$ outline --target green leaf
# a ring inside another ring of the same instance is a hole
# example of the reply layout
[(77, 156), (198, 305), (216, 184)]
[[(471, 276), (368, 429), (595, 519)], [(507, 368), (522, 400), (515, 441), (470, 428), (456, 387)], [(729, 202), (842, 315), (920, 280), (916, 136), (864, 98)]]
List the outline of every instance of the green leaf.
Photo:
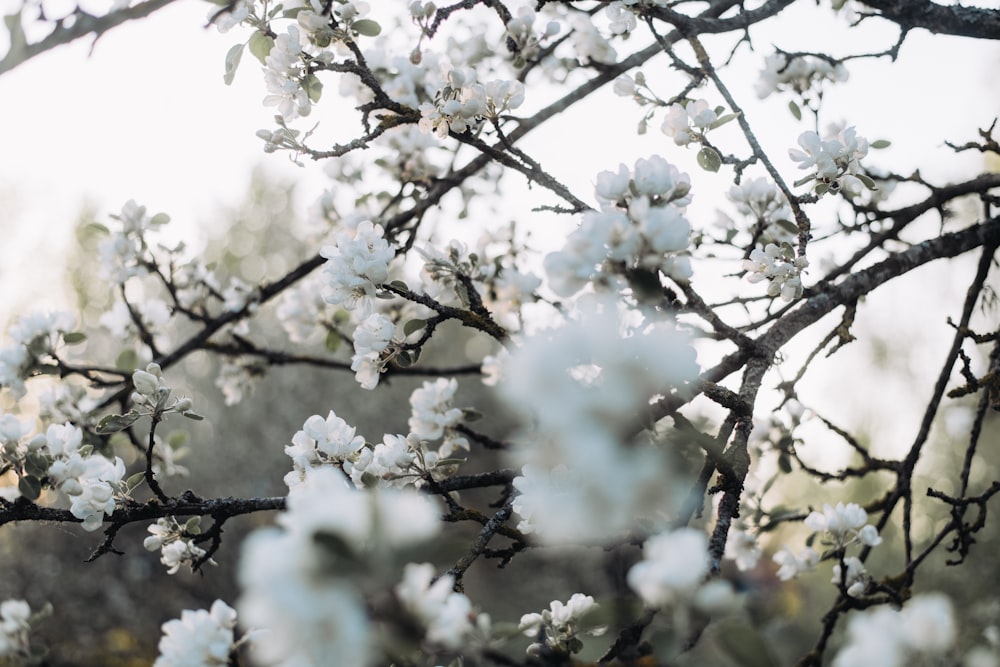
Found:
[(469, 422), (473, 422), (478, 421), (483, 418), (483, 414), (479, 411), (472, 408), (461, 408), (462, 417), (463, 421)]
[(124, 349), (118, 356), (115, 362), (115, 367), (120, 370), (130, 372), (136, 369), (138, 365), (138, 354), (132, 349)]
[(91, 222), (86, 225), (84, 229), (90, 233), (95, 233), (103, 235), (110, 235), (110, 230), (106, 226), (100, 223), (96, 222)]
[(815, 187), (815, 192), (818, 196), (822, 196), (826, 194), (829, 190), (829, 186), (825, 183), (818, 183)]
[(402, 368), (406, 368), (412, 365), (413, 359), (407, 351), (402, 351), (395, 357), (394, 362), (398, 367)]
[(408, 286), (405, 282), (398, 280), (394, 280), (389, 283), (389, 286), (395, 289), (400, 291), (409, 292), (410, 290)]
[(130, 411), (124, 415), (108, 415), (101, 419), (97, 426), (96, 432), (101, 435), (115, 433), (124, 430), (133, 424), (139, 419), (140, 415), (134, 411)]
[(337, 331), (328, 331), (325, 341), (325, 347), (329, 352), (334, 353), (339, 349), (343, 341), (343, 340)]
[(790, 220), (784, 219), (774, 221), (773, 223), (785, 231), (793, 234), (797, 234), (799, 230), (796, 224)]
[(720, 647), (732, 660), (742, 667), (776, 667), (776, 664), (764, 639), (754, 628), (741, 622), (734, 621), (720, 623), (716, 631), (715, 636)]
[(739, 117), (740, 113), (732, 113), (721, 116), (715, 121), (708, 126), (708, 129), (714, 129), (726, 124)]
[(793, 116), (798, 120), (802, 120), (802, 115), (801, 111), (799, 107), (794, 100), (789, 101), (789, 109)]
[(40, 478), (45, 476), (48, 470), (50, 461), (44, 455), (37, 451), (33, 451), (28, 453), (24, 461), (24, 470), (28, 475)]
[(195, 421), (199, 421), (204, 420), (204, 416), (201, 415), (192, 411), (186, 411), (181, 414), (187, 418)]
[(241, 60), (245, 44), (239, 43), (230, 48), (225, 57), (225, 66), (224, 81), (225, 85), (231, 85)]
[(415, 332), (425, 328), (427, 324), (427, 321), (419, 318), (415, 318), (406, 322), (403, 328), (404, 336), (409, 336)]
[(24, 476), (19, 479), (18, 484), (18, 490), (22, 496), (31, 501), (37, 500), (41, 494), (41, 481), (37, 478), (33, 476)]
[(876, 140), (870, 143), (868, 147), (875, 149), (883, 149), (888, 148), (891, 144), (890, 140), (879, 139), (881, 140)]
[(303, 85), (309, 99), (313, 103), (318, 103), (322, 94), (323, 84), (315, 74), (309, 74), (304, 80)]
[(697, 155), (697, 163), (705, 170), (711, 172), (718, 172), (721, 166), (722, 162), (721, 158), (715, 150), (707, 146), (701, 149)]
[(872, 191), (876, 191), (879, 189), (876, 184), (875, 181), (868, 176), (863, 174), (856, 174), (857, 178), (862, 181), (867, 188)]
[(352, 23), (352, 29), (359, 34), (364, 36), (373, 37), (379, 35), (381, 32), (381, 26), (375, 21), (368, 19), (362, 19)]
[(274, 45), (274, 39), (262, 32), (256, 31), (250, 38), (248, 45), (251, 53), (255, 57), (264, 65), (266, 59)]
[(139, 472), (132, 475), (126, 479), (126, 488), (130, 490), (138, 487), (143, 481), (145, 476), (145, 472)]
[(84, 342), (87, 338), (86, 334), (82, 332), (64, 332), (62, 337), (64, 342), (69, 345), (78, 344)]
[(184, 531), (192, 535), (196, 535), (201, 533), (201, 516), (193, 516), (186, 521), (183, 528)]
[(470, 300), (467, 288), (463, 283), (457, 282), (455, 285), (455, 290), (456, 294), (460, 300), (464, 308), (470, 308)]

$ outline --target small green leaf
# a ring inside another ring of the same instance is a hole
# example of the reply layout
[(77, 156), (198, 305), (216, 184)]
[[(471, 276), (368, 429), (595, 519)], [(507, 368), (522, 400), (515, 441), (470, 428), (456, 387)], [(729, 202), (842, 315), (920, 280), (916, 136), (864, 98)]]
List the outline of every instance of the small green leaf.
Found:
[(368, 19), (362, 19), (354, 22), (352, 25), (354, 31), (361, 35), (372, 37), (379, 35), (381, 32), (381, 26), (375, 21)]
[(715, 634), (716, 639), (721, 649), (735, 662), (742, 667), (775, 667), (776, 664), (764, 639), (754, 628), (741, 622), (723, 622), (718, 627)]
[(829, 190), (829, 186), (825, 183), (818, 183), (815, 187), (815, 192), (818, 196), (822, 196), (826, 194)]
[(322, 94), (323, 84), (315, 74), (310, 74), (304, 79), (303, 86), (310, 101), (315, 104), (319, 102)]
[(888, 140), (881, 139), (873, 141), (869, 144), (870, 148), (877, 149), (883, 149), (888, 148), (892, 143)]
[(718, 118), (708, 126), (708, 129), (714, 129), (726, 124), (739, 117), (740, 113), (732, 113), (721, 116)]
[(408, 286), (405, 282), (398, 280), (394, 280), (389, 283), (389, 286), (397, 290), (406, 292), (410, 291)]
[(138, 487), (143, 481), (145, 476), (145, 472), (139, 472), (132, 475), (126, 479), (126, 488), (130, 489), (134, 489)]
[(24, 470), (28, 475), (40, 478), (45, 476), (48, 470), (50, 461), (44, 455), (37, 451), (33, 451), (28, 453), (24, 461)]
[(193, 516), (185, 522), (183, 530), (192, 535), (196, 535), (201, 533), (201, 516)]
[(785, 231), (792, 234), (797, 234), (799, 230), (796, 224), (790, 220), (784, 219), (780, 219), (773, 222), (776, 225)]
[(802, 115), (801, 111), (799, 107), (794, 100), (789, 101), (789, 109), (793, 116), (798, 120), (802, 120)]
[(120, 370), (130, 372), (136, 369), (138, 365), (138, 355), (133, 349), (126, 349), (119, 354), (115, 362), (115, 367)]
[(269, 54), (274, 45), (274, 39), (262, 32), (257, 31), (250, 37), (248, 45), (251, 54), (259, 60), (262, 64), (266, 64), (265, 59)]
[(411, 355), (406, 351), (402, 351), (395, 357), (394, 361), (397, 366), (401, 368), (406, 368), (412, 365), (413, 361)]
[(225, 59), (225, 66), (224, 81), (225, 85), (231, 85), (241, 60), (244, 48), (244, 44), (240, 43), (231, 47), (227, 53)]
[(64, 342), (69, 345), (73, 345), (78, 344), (84, 342), (87, 338), (86, 334), (82, 332), (65, 332), (62, 337)]
[(329, 352), (334, 353), (339, 349), (343, 340), (337, 331), (328, 331), (325, 341), (325, 347)]
[(722, 162), (721, 158), (715, 150), (705, 145), (697, 154), (697, 163), (705, 170), (711, 172), (718, 172), (721, 166)]
[(862, 181), (867, 188), (872, 191), (876, 191), (879, 189), (874, 180), (868, 176), (863, 174), (856, 174), (857, 178)]
[(95, 233), (103, 235), (110, 235), (110, 230), (106, 226), (100, 223), (96, 222), (91, 222), (85, 226), (84, 230), (90, 233)]
[(406, 322), (403, 328), (404, 336), (408, 336), (417, 331), (424, 329), (427, 324), (426, 320), (415, 318)]
[(41, 481), (37, 478), (33, 476), (24, 476), (19, 479), (18, 486), (18, 490), (22, 496), (31, 501), (37, 500), (41, 494)]
[(187, 418), (195, 421), (199, 421), (204, 420), (204, 416), (201, 415), (192, 411), (186, 411), (181, 414)]
[(133, 424), (139, 419), (140, 415), (134, 411), (130, 411), (124, 415), (108, 415), (101, 419), (97, 426), (96, 432), (103, 435), (114, 433), (124, 430)]

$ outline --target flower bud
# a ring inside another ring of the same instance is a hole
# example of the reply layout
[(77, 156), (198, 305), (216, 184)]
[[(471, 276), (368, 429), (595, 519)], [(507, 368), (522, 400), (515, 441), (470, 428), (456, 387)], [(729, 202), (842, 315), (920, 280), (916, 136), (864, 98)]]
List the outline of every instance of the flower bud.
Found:
[[(136, 370), (133, 374), (132, 379), (134, 387), (138, 393), (147, 396), (153, 396), (159, 386), (159, 381), (156, 375), (146, 371)], [(154, 364), (149, 365), (154, 367)]]

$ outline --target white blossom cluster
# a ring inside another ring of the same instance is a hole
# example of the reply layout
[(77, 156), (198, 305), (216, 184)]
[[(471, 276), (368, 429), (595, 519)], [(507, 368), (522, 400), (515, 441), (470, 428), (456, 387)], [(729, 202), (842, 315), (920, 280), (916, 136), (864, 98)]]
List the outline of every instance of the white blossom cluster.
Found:
[(723, 608), (732, 603), (733, 595), (728, 582), (718, 580), (705, 582), (710, 568), (707, 537), (702, 531), (691, 528), (682, 528), (652, 536), (646, 540), (643, 550), (643, 560), (633, 566), (627, 574), (627, 582), (649, 607), (656, 608), (679, 605), (693, 605), (707, 611)]
[(9, 599), (0, 603), (0, 658), (14, 659), (27, 657), (30, 653), (31, 608), (25, 600)]
[(899, 611), (883, 605), (865, 612), (850, 615), (848, 620), (846, 644), (832, 662), (833, 667), (852, 667), (856, 665), (869, 664), (887, 667), (899, 667), (913, 663), (914, 659), (921, 656), (932, 658), (943, 656), (951, 647), (958, 635), (951, 602), (945, 595), (938, 593), (916, 595)]
[(161, 212), (152, 216), (147, 215), (146, 207), (138, 205), (134, 200), (128, 200), (117, 215), (112, 215), (121, 225), (121, 231), (114, 232), (100, 242), (99, 247), (100, 269), (101, 277), (121, 285), (132, 276), (145, 274), (148, 270), (145, 264), (148, 249), (145, 238), (148, 232), (169, 222), (169, 217)]
[(540, 35), (536, 31), (534, 26), (538, 17), (530, 5), (523, 5), (516, 10), (516, 16), (510, 19), (506, 25), (507, 36), (514, 42), (520, 61), (515, 60), (515, 66), (521, 65), (521, 61), (525, 62), (534, 60), (552, 37), (560, 33), (561, 27), (558, 21), (548, 21)]
[(860, 162), (868, 153), (868, 142), (865, 138), (858, 136), (854, 127), (848, 127), (841, 129), (834, 127), (824, 140), (815, 131), (808, 131), (801, 134), (798, 139), (798, 143), (802, 150), (789, 149), (789, 155), (798, 165), (799, 169), (813, 169), (813, 174), (797, 183), (815, 180), (817, 194), (823, 194), (828, 191), (835, 193), (844, 190), (850, 193), (861, 192), (866, 186), (865, 180), (872, 180), (864, 175)]
[(801, 274), (808, 265), (808, 260), (802, 256), (796, 257), (790, 244), (784, 243), (780, 246), (770, 242), (763, 249), (757, 248), (751, 251), (749, 258), (743, 261), (743, 269), (748, 272), (747, 279), (752, 283), (768, 280), (767, 294), (771, 297), (780, 297), (785, 301), (791, 301), (801, 296), (803, 289)]
[(686, 280), (692, 275), (689, 259), (683, 254), (689, 246), (690, 224), (684, 216), (684, 209), (690, 201), (690, 178), (661, 157), (653, 155), (650, 159), (638, 159), (632, 172), (623, 163), (616, 172), (605, 171), (598, 175), (595, 191), (603, 210), (585, 212), (579, 228), (570, 234), (563, 249), (545, 256), (545, 265), (550, 287), (562, 297), (572, 296), (588, 284), (601, 285), (617, 288), (623, 284), (622, 273), (629, 269), (641, 269), (662, 273), (675, 279)]
[(357, 327), (354, 334), (354, 352), (351, 367), (359, 384), (363, 389), (372, 390), (377, 386), (380, 376), (386, 369), (387, 365), (401, 351), (394, 337), (396, 327), (391, 319), (379, 313), (373, 313), (364, 319)]
[(324, 665), (334, 655), (341, 664), (365, 665), (371, 649), (372, 629), (357, 587), (359, 581), (347, 574), (365, 572), (388, 553), (432, 538), (439, 530), (438, 510), (429, 497), (413, 492), (386, 490), (372, 492), (353, 489), (342, 472), (327, 466), (313, 471), (305, 482), (290, 489), (286, 510), (278, 518), (279, 527), (256, 530), (244, 543), (239, 575), (243, 593), (237, 606), (244, 626), (263, 632), (255, 647), (255, 658), (263, 665)]
[(440, 138), (446, 137), (450, 131), (460, 134), (477, 127), (483, 119), (497, 119), (501, 113), (518, 108), (524, 102), (524, 85), (517, 80), (495, 80), (484, 83), (478, 82), (476, 71), (471, 68), (455, 68), (446, 73), (446, 83), (434, 96), (434, 101), (422, 103), (419, 108), (421, 115), (418, 128), (425, 133), (433, 133)]
[(115, 494), (122, 490), (125, 465), (119, 456), (112, 460), (92, 452), (90, 445), (83, 445), (83, 430), (70, 423), (49, 425), (44, 433), (27, 438), (32, 428), (30, 421), (22, 421), (11, 415), (0, 413), (0, 443), (2, 447), (0, 461), (16, 470), (21, 482), (18, 488), (24, 493), (30, 492), (34, 501), (45, 485), (66, 494), (70, 501), (70, 512), (81, 521), (84, 529), (90, 531), (99, 529), (106, 515), (111, 515), (115, 509)]
[(410, 563), (405, 566), (402, 581), (394, 588), (396, 596), (408, 613), (415, 617), (425, 629), (425, 638), (428, 643), (451, 650), (458, 650), (468, 645), (468, 641), (480, 630), (480, 635), (489, 636), (489, 615), (474, 613), (472, 603), (466, 595), (453, 591), (454, 576), (447, 574), (434, 580), (435, 573), (434, 566), (428, 563), (418, 564)]
[(608, 627), (587, 622), (587, 616), (596, 610), (598, 606), (593, 597), (576, 592), (566, 603), (556, 600), (551, 602), (548, 609), (543, 610), (539, 613), (529, 613), (522, 616), (519, 623), (519, 628), (526, 636), (539, 640), (529, 646), (527, 650), (529, 655), (542, 653), (543, 648), (565, 654), (576, 653), (582, 646), (580, 635), (601, 636)]
[[(143, 546), (148, 551), (161, 551), (161, 563), (167, 567), (167, 573), (172, 575), (178, 571), (183, 564), (193, 569), (194, 563), (206, 555), (206, 551), (195, 544), (194, 536), (200, 531), (200, 517), (191, 517), (182, 527), (174, 517), (163, 517), (147, 528), (150, 535), (144, 539)], [(213, 560), (207, 562), (214, 564)]]
[(452, 403), (458, 388), (458, 383), (454, 378), (448, 379), (440, 378), (432, 382), (426, 382), (412, 393), (409, 400), (412, 412), (408, 424), (411, 434), (422, 441), (444, 440), (437, 453), (441, 458), (449, 458), (457, 448), (469, 450), (468, 440), (453, 428), (463, 421), (463, 409), (453, 407)]
[(230, 664), (230, 653), (235, 648), (234, 631), (237, 621), (236, 611), (220, 600), (216, 600), (212, 605), (210, 610), (183, 610), (180, 618), (168, 621), (162, 625), (163, 636), (158, 644), (159, 654), (152, 667), (222, 667)]
[(356, 435), (356, 430), (331, 410), (325, 419), (319, 415), (313, 415), (306, 420), (302, 429), (293, 436), (291, 445), (285, 447), (285, 452), (293, 461), (293, 470), (286, 475), (284, 480), (290, 489), (305, 482), (310, 472), (324, 465), (350, 466), (365, 443), (364, 437)]
[(298, 25), (288, 25), (284, 33), (277, 35), (273, 45), (265, 59), (265, 83), (268, 93), (264, 99), (264, 105), (277, 107), (278, 112), (286, 122), (302, 116), (309, 116), (312, 106), (305, 84), (301, 58), (302, 38)]
[(689, 338), (668, 321), (629, 321), (636, 313), (619, 313), (614, 304), (596, 305), (558, 329), (541, 332), (530, 338), (505, 361), (500, 390), (510, 404), (536, 417), (538, 434), (535, 442), (518, 461), (524, 465), (522, 476), (515, 479), (514, 486), (519, 492), (513, 507), (522, 519), (518, 530), (538, 533), (540, 539), (556, 542), (580, 540), (600, 541), (629, 529), (639, 517), (647, 516), (653, 507), (663, 509), (674, 505), (668, 481), (672, 477), (660, 452), (638, 444), (627, 448), (620, 445), (621, 435), (654, 396), (666, 394), (697, 376), (698, 368)]
[(778, 91), (791, 91), (802, 96), (820, 87), (824, 81), (841, 82), (848, 80), (849, 75), (847, 69), (840, 63), (832, 63), (822, 58), (811, 56), (789, 56), (782, 53), (774, 53), (766, 58), (765, 65), (755, 86), (758, 97), (763, 99)]
[(20, 317), (7, 330), (12, 342), (0, 348), (0, 386), (8, 389), (16, 400), (23, 397), (26, 391), (24, 380), (39, 360), (54, 354), (59, 344), (63, 333), (73, 332), (77, 320), (69, 313), (54, 310), (54, 312), (38, 312)]
[(664, 134), (672, 138), (675, 144), (679, 146), (685, 146), (694, 141), (712, 126), (719, 118), (718, 114), (704, 98), (697, 100), (689, 100), (685, 104), (675, 103), (669, 106), (661, 128)]
[(748, 218), (761, 227), (761, 240), (765, 243), (779, 243), (793, 241), (795, 225), (791, 223), (792, 213), (786, 198), (774, 183), (765, 177), (745, 179), (739, 184), (730, 187), (726, 196), (735, 206), (738, 212)]
[(384, 237), (384, 228), (369, 221), (363, 221), (355, 228), (338, 231), (335, 236), (335, 245), (323, 247), (320, 254), (328, 260), (323, 266), (324, 289), (323, 298), (328, 303), (355, 311), (363, 318), (371, 314), (378, 287), (388, 281), (389, 265), (396, 254)]

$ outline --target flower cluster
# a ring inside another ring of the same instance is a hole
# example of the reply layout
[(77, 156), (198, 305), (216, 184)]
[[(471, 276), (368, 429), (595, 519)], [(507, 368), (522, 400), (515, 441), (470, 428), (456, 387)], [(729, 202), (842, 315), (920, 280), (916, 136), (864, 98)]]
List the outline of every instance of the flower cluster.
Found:
[(802, 150), (789, 149), (789, 157), (799, 163), (799, 169), (814, 169), (814, 173), (796, 183), (798, 185), (814, 180), (816, 193), (822, 195), (829, 191), (835, 193), (844, 190), (852, 193), (859, 192), (865, 187), (875, 188), (870, 178), (863, 174), (860, 162), (868, 153), (868, 143), (866, 139), (857, 135), (854, 127), (846, 127), (822, 140), (815, 131), (808, 131), (801, 134), (798, 139), (798, 143)]
[(686, 104), (674, 103), (669, 106), (661, 128), (664, 134), (672, 138), (677, 146), (685, 146), (694, 141), (699, 140), (700, 136), (712, 126), (719, 118), (718, 112), (709, 106), (708, 102), (703, 99), (687, 101)]
[(628, 584), (643, 600), (650, 607), (657, 608), (692, 601), (709, 571), (708, 538), (701, 530), (683, 528), (652, 536), (647, 539), (643, 549), (643, 559), (629, 570), (627, 577)]
[(446, 75), (447, 83), (434, 96), (434, 103), (426, 102), (420, 105), (421, 117), (418, 127), (425, 133), (432, 133), (443, 139), (450, 131), (460, 134), (477, 127), (483, 119), (497, 119), (502, 112), (515, 109), (524, 102), (524, 85), (515, 80), (494, 80), (484, 84), (477, 81), (475, 70), (469, 68), (451, 69)]
[(661, 272), (676, 279), (685, 280), (691, 276), (690, 262), (684, 254), (689, 244), (690, 224), (684, 216), (684, 208), (690, 201), (690, 179), (658, 155), (647, 159), (639, 159), (631, 172), (623, 163), (616, 172), (606, 171), (598, 174), (595, 191), (603, 210), (586, 212), (579, 228), (570, 234), (563, 249), (547, 256), (544, 261), (551, 288), (562, 297), (571, 296), (588, 284), (603, 285), (615, 288), (621, 287), (623, 273), (638, 272)]
[(49, 425), (45, 432), (26, 439), (31, 429), (29, 422), (23, 422), (12, 416), (0, 413), (0, 442), (2, 446), (1, 462), (15, 470), (19, 478), (18, 492), (29, 500), (37, 500), (46, 486), (66, 494), (70, 500), (70, 512), (81, 521), (85, 530), (94, 531), (100, 527), (105, 515), (111, 515), (115, 509), (115, 494), (122, 489), (125, 466), (121, 458), (115, 457), (113, 461), (92, 452), (92, 447), (83, 443), (83, 430), (69, 423)]
[(237, 619), (236, 611), (220, 600), (216, 600), (212, 605), (210, 610), (183, 610), (180, 618), (168, 621), (162, 625), (163, 635), (159, 643), (159, 655), (152, 667), (216, 667), (230, 664), (230, 655), (235, 646), (234, 635)]
[(341, 466), (355, 458), (366, 442), (364, 438), (356, 434), (356, 429), (348, 424), (331, 410), (325, 419), (319, 415), (313, 415), (306, 420), (302, 429), (293, 436), (291, 445), (285, 447), (285, 452), (293, 461), (293, 470), (286, 475), (284, 481), (291, 488), (305, 482), (310, 471), (325, 465)]
[(803, 256), (796, 257), (790, 244), (784, 243), (780, 246), (770, 242), (764, 249), (756, 248), (751, 251), (749, 259), (743, 260), (743, 269), (748, 272), (747, 279), (753, 283), (768, 280), (767, 294), (771, 297), (779, 296), (787, 302), (800, 297), (803, 290), (801, 274), (808, 265), (808, 260)]
[(244, 543), (239, 576), (244, 592), (237, 606), (245, 626), (267, 630), (266, 640), (259, 642), (254, 654), (262, 664), (326, 664), (333, 655), (343, 664), (367, 665), (372, 631), (359, 591), (357, 576), (370, 571), (395, 551), (429, 539), (439, 531), (438, 510), (429, 497), (412, 492), (385, 490), (370, 492), (353, 489), (341, 471), (326, 466), (311, 473), (305, 482), (290, 489), (286, 510), (278, 518), (279, 527), (256, 530)]
[(377, 289), (388, 280), (389, 264), (396, 255), (384, 235), (384, 228), (369, 221), (362, 221), (355, 229), (340, 231), (335, 235), (336, 245), (322, 247), (321, 255), (327, 259), (323, 269), (325, 284), (323, 297), (326, 302), (356, 311), (361, 318), (371, 314)]
[(30, 606), (23, 600), (8, 599), (0, 603), (0, 658), (24, 658), (30, 656), (30, 643), (29, 639), (31, 614)]
[(22, 397), (26, 391), (24, 381), (41, 361), (55, 354), (56, 348), (67, 333), (72, 333), (76, 323), (75, 319), (70, 313), (56, 311), (46, 313), (38, 312), (23, 316), (17, 320), (9, 327), (8, 333), (13, 342), (0, 348), (0, 387), (7, 387), (16, 399)]
[(794, 223), (790, 222), (792, 215), (787, 199), (773, 182), (766, 178), (744, 179), (741, 184), (730, 187), (726, 196), (735, 206), (739, 213), (752, 219), (761, 230), (761, 239), (766, 243), (778, 243), (791, 241), (796, 231)]
[(875, 526), (867, 524), (867, 512), (856, 503), (845, 504), (840, 502), (835, 506), (824, 504), (822, 512), (814, 511), (807, 516), (804, 523), (812, 531), (825, 533), (830, 537), (835, 548), (842, 548), (855, 543), (859, 543), (871, 547), (881, 544), (882, 540)]
[(528, 5), (523, 5), (517, 9), (516, 16), (510, 19), (506, 25), (507, 37), (513, 41), (517, 55), (514, 62), (515, 67), (520, 67), (536, 58), (549, 39), (560, 33), (561, 27), (558, 21), (549, 21), (546, 25), (540, 36), (535, 32), (534, 25), (537, 19), (535, 11)]
[(438, 453), (441, 457), (447, 458), (458, 448), (469, 449), (469, 444), (466, 438), (453, 428), (463, 420), (463, 409), (452, 407), (452, 402), (458, 387), (457, 380), (441, 378), (433, 382), (426, 382), (412, 393), (409, 400), (412, 412), (408, 425), (413, 436), (425, 441), (432, 441), (444, 438)]
[(273, 45), (265, 59), (265, 82), (268, 92), (264, 99), (264, 104), (268, 106), (276, 106), (280, 115), (286, 122), (302, 116), (308, 116), (311, 111), (311, 102), (303, 76), (301, 57), (302, 46), (300, 32), (297, 25), (288, 25), (285, 33), (277, 35)]
[(121, 231), (114, 232), (100, 242), (99, 247), (100, 269), (101, 277), (121, 285), (132, 276), (143, 275), (148, 271), (146, 264), (148, 247), (145, 239), (148, 232), (169, 223), (169, 216), (162, 213), (149, 216), (145, 207), (139, 205), (132, 199), (124, 204), (118, 215), (112, 215), (121, 225)]
[(783, 53), (776, 53), (766, 57), (765, 64), (755, 87), (758, 96), (762, 99), (777, 91), (791, 91), (803, 97), (810, 91), (821, 86), (823, 82), (842, 82), (847, 80), (849, 75), (847, 70), (841, 63), (832, 63), (825, 59), (812, 56), (789, 56)]
[(365, 389), (372, 390), (377, 386), (380, 374), (385, 371), (387, 365), (399, 352), (398, 344), (394, 340), (395, 326), (391, 319), (378, 313), (373, 313), (363, 320), (354, 332), (354, 351), (351, 367), (359, 384)]
[(435, 570), (431, 563), (405, 565), (402, 582), (395, 587), (396, 596), (408, 613), (418, 620), (425, 629), (425, 639), (431, 644), (454, 650), (462, 648), (478, 626), (488, 629), (489, 616), (473, 614), (471, 602), (467, 596), (453, 591), (454, 577), (447, 574), (434, 580)]
[(807, 546), (797, 554), (787, 547), (783, 547), (773, 555), (772, 559), (779, 567), (776, 576), (782, 581), (787, 581), (797, 577), (802, 574), (813, 571), (820, 561), (820, 554), (811, 548)]
[[(161, 563), (167, 567), (168, 574), (175, 574), (183, 564), (194, 569), (194, 564), (204, 558), (206, 551), (195, 544), (195, 537), (200, 531), (200, 523), (201, 517), (192, 517), (182, 527), (173, 516), (168, 516), (159, 519), (147, 529), (150, 535), (144, 539), (143, 546), (148, 551), (161, 551)], [(207, 560), (211, 564), (216, 564), (211, 560)]]
[(901, 667), (912, 662), (916, 656), (941, 656), (951, 647), (958, 635), (950, 600), (940, 592), (915, 596), (899, 611), (885, 606), (850, 616), (847, 625), (847, 636), (845, 646), (832, 662), (833, 667), (850, 667), (863, 664), (875, 664), (887, 667)]
[(178, 413), (196, 419), (200, 418), (192, 410), (193, 404), (192, 399), (185, 397), (177, 398), (171, 401), (171, 388), (167, 386), (160, 366), (155, 363), (149, 363), (145, 370), (138, 369), (133, 372), (132, 379), (134, 390), (131, 395), (131, 399), (141, 415), (151, 415), (158, 419), (167, 413)]
[(558, 601), (552, 601), (547, 609), (537, 613), (529, 613), (522, 616), (518, 627), (526, 636), (538, 640), (527, 648), (529, 654), (539, 654), (543, 648), (563, 654), (577, 653), (582, 647), (580, 635), (587, 634), (600, 637), (606, 630), (606, 626), (595, 625), (587, 621), (587, 616), (596, 610), (598, 606), (592, 596), (576, 593), (565, 603)]
[(555, 542), (578, 540), (602, 540), (631, 528), (638, 517), (648, 515), (651, 507), (668, 508), (673, 502), (669, 495), (671, 473), (664, 459), (654, 448), (642, 446), (622, 447), (620, 441), (652, 397), (669, 393), (698, 375), (698, 368), (689, 338), (668, 321), (628, 322), (636, 312), (618, 312), (614, 304), (605, 304), (604, 310), (596, 307), (558, 329), (542, 332), (530, 338), (505, 361), (500, 390), (512, 405), (536, 417), (538, 433), (535, 443), (518, 462), (524, 463), (523, 474), (513, 482), (520, 493), (514, 507), (523, 520), (519, 529), (537, 532), (541, 539)]

